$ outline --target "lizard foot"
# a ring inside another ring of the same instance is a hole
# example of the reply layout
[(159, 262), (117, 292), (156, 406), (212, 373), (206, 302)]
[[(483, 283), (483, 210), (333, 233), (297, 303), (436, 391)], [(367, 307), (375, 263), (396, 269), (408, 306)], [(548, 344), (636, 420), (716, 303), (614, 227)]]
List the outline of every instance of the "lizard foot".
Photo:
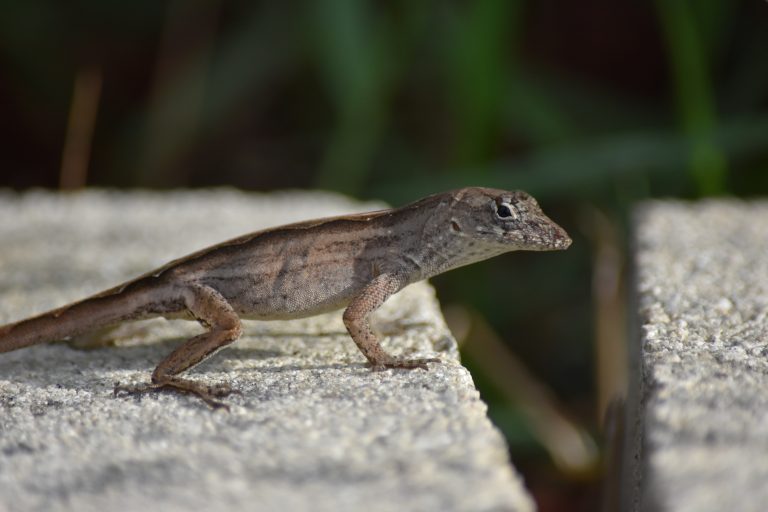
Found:
[(164, 390), (178, 392), (197, 396), (213, 409), (221, 408), (229, 411), (229, 405), (217, 399), (239, 392), (232, 389), (227, 383), (220, 383), (212, 385), (205, 385), (176, 377), (172, 377), (165, 381), (139, 385), (121, 385), (118, 382), (113, 390), (116, 397), (120, 392), (130, 395), (136, 395)]
[(382, 363), (372, 365), (372, 370), (376, 371), (380, 371), (391, 368), (396, 369), (421, 369), (428, 370), (427, 363), (438, 363), (442, 361), (438, 358), (422, 358), (416, 359), (392, 358), (392, 359)]

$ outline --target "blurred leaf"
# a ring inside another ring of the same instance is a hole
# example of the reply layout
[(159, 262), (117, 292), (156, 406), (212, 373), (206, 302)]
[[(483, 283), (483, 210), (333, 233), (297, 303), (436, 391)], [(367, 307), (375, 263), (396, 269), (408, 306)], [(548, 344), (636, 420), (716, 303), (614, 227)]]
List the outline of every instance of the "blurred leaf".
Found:
[(457, 112), (455, 153), (457, 162), (465, 165), (482, 161), (489, 156), (489, 150), (499, 123), (501, 108), (508, 84), (508, 69), (516, 64), (519, 46), (522, 0), (482, 0), (458, 6), (465, 11), (456, 13), (452, 26), (454, 45), (445, 47), (451, 51), (447, 62), (451, 66), (450, 83), (453, 92), (452, 99)]
[(534, 145), (565, 141), (573, 138), (627, 130), (653, 129), (666, 119), (666, 113), (660, 104), (652, 99), (639, 97), (613, 87), (561, 72), (523, 69), (516, 74), (507, 99), (508, 123), (517, 130), (516, 134), (526, 136)]
[(519, 70), (511, 71), (512, 77), (508, 81), (509, 86), (505, 96), (502, 111), (506, 119), (507, 127), (512, 129), (516, 134), (534, 145), (538, 145), (562, 141), (574, 135), (574, 129), (570, 122), (552, 100), (553, 95), (528, 78)]
[[(612, 179), (625, 176), (670, 173), (680, 175), (689, 161), (690, 143), (685, 135), (675, 132), (666, 132), (656, 131), (596, 137), (576, 142), (535, 150), (522, 157), (494, 164), (475, 174), (471, 169), (452, 170), (428, 177), (414, 177), (406, 191), (400, 184), (384, 182), (380, 183), (381, 196), (397, 204), (431, 193), (470, 185), (524, 189), (540, 197), (580, 197), (584, 199), (611, 191)], [(768, 117), (723, 122), (712, 136), (731, 161), (765, 153), (768, 146)]]
[(139, 181), (154, 186), (171, 186), (180, 180), (175, 174), (178, 169), (177, 162), (201, 136), (203, 103), (209, 76), (220, 6), (219, 2), (211, 1), (170, 0), (167, 4), (166, 20), (163, 31), (144, 128), (143, 150), (136, 171)]
[(716, 111), (708, 67), (706, 60), (707, 53), (704, 47), (691, 3), (687, 0), (656, 0), (657, 7), (669, 51), (670, 62), (676, 85), (681, 122), (686, 133), (691, 137), (690, 160), (689, 168), (701, 195), (709, 195), (724, 192), (726, 185), (726, 157), (713, 139), (713, 131), (716, 124)]
[(337, 118), (323, 163), (315, 180), (319, 187), (333, 189), (352, 194), (358, 193), (370, 170), (373, 153), (379, 141), (384, 122), (390, 87), (395, 69), (392, 53), (394, 38), (385, 16), (380, 13), (374, 13), (370, 3), (353, 0), (323, 0), (315, 3), (315, 10), (310, 13), (317, 41), (318, 63), (336, 109)]
[(705, 57), (708, 61), (716, 64), (725, 53), (727, 40), (734, 10), (738, 3), (728, 0), (696, 0), (690, 7), (689, 13), (692, 17), (696, 25), (700, 43)]
[[(129, 185), (167, 185), (183, 181), (186, 176), (168, 176), (178, 171), (173, 165), (180, 156), (188, 154), (203, 136), (212, 137), (229, 126), (228, 122), (250, 98), (260, 98), (270, 81), (295, 60), (296, 48), (291, 30), (295, 21), (291, 9), (269, 5), (253, 9), (232, 29), (218, 38), (214, 47), (205, 47), (186, 56), (188, 60), (159, 92), (154, 101), (125, 121), (116, 143), (117, 148), (111, 168), (114, 175), (130, 176), (133, 181)], [(147, 136), (160, 137), (154, 153), (140, 167), (137, 156), (144, 154)], [(187, 110), (196, 106), (189, 103), (190, 98), (199, 98), (199, 113), (195, 119), (200, 123), (195, 131), (184, 124), (189, 122)], [(147, 131), (152, 117), (158, 115), (152, 108), (163, 108), (163, 133)], [(181, 134), (173, 135), (170, 130), (178, 130)]]
[(765, 20), (755, 17), (751, 17), (741, 21), (741, 25), (734, 28), (736, 39), (728, 64), (730, 71), (724, 78), (725, 83), (721, 94), (723, 110), (732, 114), (747, 114), (757, 111), (764, 111), (768, 94), (768, 67), (765, 63), (768, 46), (768, 31), (765, 27)]
[(257, 100), (255, 105), (266, 108), (269, 97), (264, 97), (263, 92), (270, 84), (295, 66), (299, 53), (299, 42), (296, 37), (301, 28), (296, 22), (293, 8), (267, 3), (264, 7), (252, 9), (239, 25), (222, 36), (217, 42), (206, 89), (203, 117), (205, 129), (209, 131), (226, 125), (226, 120), (239, 113), (244, 104), (252, 104), (251, 100)]

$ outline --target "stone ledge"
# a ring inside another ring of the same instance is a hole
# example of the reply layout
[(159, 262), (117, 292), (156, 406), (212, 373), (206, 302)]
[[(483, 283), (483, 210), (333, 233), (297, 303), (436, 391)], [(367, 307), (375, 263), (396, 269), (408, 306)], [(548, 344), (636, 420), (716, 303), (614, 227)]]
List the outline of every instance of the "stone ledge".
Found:
[[(437, 354), (445, 361), (427, 371), (371, 371), (345, 332), (338, 313), (299, 321), (248, 323), (244, 339), (192, 372), (198, 380), (229, 381), (243, 394), (230, 397), (231, 412), (212, 411), (195, 399), (166, 394), (114, 399), (113, 383), (147, 379), (152, 368), (184, 337), (197, 329), (192, 323), (157, 321), (134, 324), (117, 332), (118, 346), (85, 351), (58, 344), (36, 347), (0, 355), (0, 510), (179, 510), (405, 511), (410, 510), (530, 511), (534, 506), (509, 462), (501, 436), (490, 423), (469, 374), (458, 362), (456, 344), (444, 323), (431, 287), (423, 283), (408, 288), (388, 302), (378, 316), (378, 326), (386, 335), (390, 352), (428, 356)], [(88, 192), (69, 195), (0, 192), (0, 324), (94, 293), (203, 246), (269, 225), (375, 207), (327, 194), (295, 192), (265, 195), (220, 191), (141, 193)]]
[(768, 500), (768, 396), (768, 203), (725, 200), (691, 203), (664, 201), (646, 203), (635, 213), (636, 286), (639, 340), (633, 347), (631, 368), (634, 372), (628, 402), (629, 449), (625, 455), (625, 510), (682, 511), (763, 511)]

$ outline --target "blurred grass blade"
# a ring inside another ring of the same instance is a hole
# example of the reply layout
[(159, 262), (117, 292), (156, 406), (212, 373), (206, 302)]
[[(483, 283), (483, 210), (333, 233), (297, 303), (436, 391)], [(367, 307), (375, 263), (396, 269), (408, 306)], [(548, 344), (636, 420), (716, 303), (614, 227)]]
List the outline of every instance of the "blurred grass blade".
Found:
[(627, 372), (626, 305), (627, 293), (624, 280), (626, 255), (623, 249), (624, 241), (620, 235), (621, 229), (619, 220), (593, 206), (588, 206), (580, 216), (582, 229), (591, 243), (592, 267), (592, 293), (595, 360), (595, 376), (597, 396), (597, 422), (603, 421), (611, 403), (626, 393)]
[(663, 31), (669, 51), (670, 63), (677, 91), (677, 97), (682, 125), (691, 142), (689, 168), (701, 195), (722, 194), (726, 188), (727, 161), (725, 155), (714, 139), (714, 129), (716, 125), (716, 111), (706, 59), (706, 53), (702, 43), (691, 4), (688, 0), (657, 0), (656, 4), (659, 14)]
[(461, 306), (453, 305), (446, 308), (446, 317), (452, 325), (457, 319), (464, 324), (467, 342), (461, 345), (462, 352), (481, 368), (483, 373), (504, 396), (505, 400), (517, 406), (533, 434), (547, 451), (560, 469), (569, 474), (587, 474), (596, 470), (599, 458), (596, 444), (586, 430), (573, 423), (561, 412), (562, 408), (548, 388), (531, 374), (499, 337), (482, 316)]
[(91, 157), (91, 150), (101, 95), (102, 81), (102, 73), (100, 68), (86, 68), (78, 71), (75, 80), (63, 150), (59, 184), (62, 190), (70, 190), (84, 187), (87, 183), (88, 169)]
[(135, 169), (140, 182), (155, 186), (171, 186), (179, 180), (175, 174), (178, 161), (201, 135), (203, 119), (203, 109), (217, 31), (217, 20), (220, 7), (219, 2), (190, 2), (186, 0), (171, 0), (168, 4), (147, 112), (141, 164)]
[[(295, 22), (293, 10), (274, 4), (253, 9), (232, 28), (207, 44), (185, 56), (185, 61), (174, 76), (158, 91), (153, 101), (125, 122), (122, 131), (117, 137), (115, 155), (110, 166), (115, 176), (130, 176), (133, 182), (123, 184), (148, 186), (171, 182), (180, 185), (185, 184), (188, 175), (173, 166), (178, 158), (190, 153), (201, 137), (212, 138), (231, 127), (232, 122), (240, 119), (238, 110), (246, 103), (257, 113), (252, 97), (265, 102), (270, 98), (264, 93), (267, 86), (282, 70), (295, 62), (296, 49), (290, 29)], [(162, 124), (171, 130), (190, 119), (189, 114), (184, 112), (189, 98), (196, 98), (197, 103), (194, 112), (195, 130), (185, 126), (178, 129), (185, 136), (160, 137), (156, 154), (165, 164), (161, 167), (158, 160), (148, 161), (146, 169), (138, 169), (139, 163), (136, 155), (143, 154), (152, 117), (157, 115), (152, 109), (161, 104), (164, 111)], [(148, 168), (165, 175), (156, 176), (149, 173)]]
[(384, 15), (370, 11), (376, 8), (367, 2), (352, 0), (324, 0), (316, 2), (314, 12), (310, 10), (311, 22), (316, 36), (316, 58), (336, 111), (336, 120), (325, 157), (315, 181), (318, 187), (332, 189), (355, 195), (359, 194), (370, 170), (373, 154), (380, 140), (385, 118), (394, 68), (391, 52), (395, 40)]
[(507, 93), (507, 70), (512, 66), (517, 66), (517, 54), (519, 46), (522, 0), (481, 0), (476, 2), (462, 3), (457, 6), (464, 11), (455, 13), (452, 29), (455, 44), (445, 47), (451, 51), (446, 60), (451, 67), (449, 76), (452, 102), (455, 107), (457, 119), (455, 126), (456, 131), (455, 160), (460, 164), (466, 165), (479, 163), (487, 158), (501, 120), (503, 100)]
[[(598, 195), (605, 192), (615, 178), (682, 172), (690, 158), (688, 137), (678, 132), (649, 131), (591, 138), (576, 142), (536, 150), (523, 157), (495, 163), (480, 173), (474, 173), (472, 168), (446, 171), (426, 177), (414, 177), (407, 192), (399, 183), (381, 183), (379, 189), (383, 198), (394, 203), (404, 202), (429, 193), (470, 185), (478, 185), (510, 189), (521, 188), (543, 198), (579, 194)], [(713, 139), (732, 162), (764, 154), (768, 145), (768, 116), (722, 122), (715, 131)]]

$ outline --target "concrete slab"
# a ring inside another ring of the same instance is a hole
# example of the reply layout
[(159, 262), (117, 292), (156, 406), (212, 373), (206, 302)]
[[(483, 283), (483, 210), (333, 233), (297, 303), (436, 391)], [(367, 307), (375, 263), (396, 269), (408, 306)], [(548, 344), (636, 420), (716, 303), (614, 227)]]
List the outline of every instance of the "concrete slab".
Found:
[(635, 221), (636, 286), (639, 335), (630, 366), (634, 372), (628, 404), (630, 430), (625, 478), (625, 510), (682, 511), (764, 511), (768, 506), (768, 340), (768, 203), (721, 200), (692, 203), (669, 201), (649, 202), (638, 209)]
[[(194, 398), (170, 394), (113, 398), (114, 383), (146, 381), (152, 369), (180, 340), (200, 329), (192, 323), (159, 320), (133, 324), (116, 333), (118, 346), (81, 351), (64, 344), (32, 347), (0, 356), (0, 511), (146, 511), (246, 510), (337, 511), (439, 510), (444, 511), (530, 511), (534, 507), (509, 461), (501, 434), (491, 425), (468, 372), (459, 363), (455, 341), (444, 324), (432, 287), (421, 283), (410, 287), (387, 303), (378, 316), (378, 326), (387, 336), (386, 347), (394, 353), (441, 357), (444, 362), (428, 370), (371, 372), (344, 330), (339, 313), (299, 321), (248, 323), (244, 338), (194, 371), (194, 377), (209, 382), (229, 381), (243, 394), (230, 396), (231, 412), (213, 411)], [(68, 195), (0, 192), (0, 323), (15, 320), (94, 293), (206, 245), (270, 225), (376, 207), (327, 194), (291, 192), (265, 195), (220, 191), (149, 193), (86, 192)]]

